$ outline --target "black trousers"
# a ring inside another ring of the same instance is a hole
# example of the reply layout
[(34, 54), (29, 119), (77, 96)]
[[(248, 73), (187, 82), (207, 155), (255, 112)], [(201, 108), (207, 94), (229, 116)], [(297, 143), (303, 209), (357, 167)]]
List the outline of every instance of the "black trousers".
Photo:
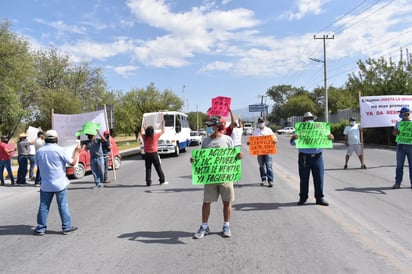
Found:
[(152, 182), (151, 177), (151, 170), (152, 164), (153, 164), (157, 173), (159, 177), (159, 182), (161, 183), (165, 182), (165, 178), (164, 174), (162, 170), (159, 156), (157, 152), (153, 152), (155, 153), (145, 153), (145, 158), (146, 178), (146, 184), (150, 186)]

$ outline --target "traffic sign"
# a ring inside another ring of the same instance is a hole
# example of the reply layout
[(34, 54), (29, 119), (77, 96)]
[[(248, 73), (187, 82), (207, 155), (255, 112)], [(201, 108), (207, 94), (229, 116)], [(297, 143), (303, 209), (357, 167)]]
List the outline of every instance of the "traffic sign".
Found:
[(257, 104), (255, 105), (249, 105), (249, 112), (262, 112), (267, 111), (268, 107), (266, 104)]

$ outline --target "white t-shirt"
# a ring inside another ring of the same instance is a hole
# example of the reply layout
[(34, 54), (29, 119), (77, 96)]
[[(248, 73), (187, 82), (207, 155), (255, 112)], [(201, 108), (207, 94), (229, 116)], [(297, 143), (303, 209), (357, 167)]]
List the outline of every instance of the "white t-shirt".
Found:
[(236, 128), (233, 128), (231, 136), (232, 140), (233, 140), (234, 146), (241, 146), (241, 140), (243, 132), (243, 129), (238, 127), (234, 127)]
[(255, 128), (252, 135), (255, 136), (270, 135), (274, 135), (274, 134), (271, 128), (265, 126), (263, 129), (259, 128)]
[(355, 144), (360, 144), (360, 126), (357, 124), (353, 125), (355, 126), (346, 126), (343, 133), (345, 135), (347, 135), (348, 139), (348, 144), (352, 145)]

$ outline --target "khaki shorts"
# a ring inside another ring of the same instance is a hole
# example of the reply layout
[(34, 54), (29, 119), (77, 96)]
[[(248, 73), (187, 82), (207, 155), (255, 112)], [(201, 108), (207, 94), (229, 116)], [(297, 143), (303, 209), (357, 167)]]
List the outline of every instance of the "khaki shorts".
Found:
[(349, 156), (353, 155), (352, 154), (354, 150), (357, 155), (357, 156), (361, 155), (361, 145), (359, 144), (351, 144), (351, 146), (350, 144), (348, 148), (347, 146), (347, 155)]
[(218, 199), (220, 194), (222, 201), (228, 202), (227, 201), (233, 202), (235, 198), (234, 191), (233, 183), (224, 183), (222, 184), (208, 184), (204, 185), (204, 196), (203, 201), (206, 202), (216, 202)]

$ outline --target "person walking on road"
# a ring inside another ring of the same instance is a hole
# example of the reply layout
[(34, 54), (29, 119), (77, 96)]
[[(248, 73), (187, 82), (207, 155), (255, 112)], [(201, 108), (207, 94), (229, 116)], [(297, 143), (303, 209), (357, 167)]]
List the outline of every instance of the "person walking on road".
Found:
[[(224, 219), (222, 237), (231, 237), (230, 223), (231, 211), (231, 204), (235, 198), (233, 183), (232, 181), (231, 183), (205, 184), (203, 194), (202, 217), (202, 223), (198, 231), (194, 234), (194, 238), (198, 239), (202, 238), (210, 232), (210, 229), (208, 225), (208, 219), (209, 219), (211, 203), (217, 201), (220, 194), (223, 204), (223, 214)], [(221, 118), (212, 117), (211, 119), (205, 122), (208, 133), (208, 137), (204, 139), (201, 147), (202, 149), (209, 148), (228, 148), (233, 147), (233, 142), (231, 138), (223, 133), (222, 131), (225, 127), (225, 121)], [(237, 159), (243, 158), (243, 154), (239, 152)], [(197, 160), (192, 158), (189, 160), (193, 163)]]
[(145, 178), (147, 186), (151, 186), (152, 182), (151, 175), (152, 171), (151, 167), (154, 166), (159, 178), (160, 185), (165, 185), (169, 183), (165, 180), (165, 176), (161, 166), (160, 158), (158, 152), (158, 141), (160, 137), (165, 131), (165, 122), (162, 116), (162, 127), (160, 132), (155, 132), (153, 126), (147, 126), (144, 124), (141, 129), (141, 135), (143, 140), (144, 146), (144, 150), (145, 156), (144, 154), (145, 164)]
[(73, 166), (77, 164), (81, 148), (79, 145), (75, 148), (73, 159), (67, 155), (64, 149), (57, 145), (58, 141), (58, 133), (54, 130), (47, 130), (45, 138), (45, 144), (36, 154), (36, 159), (42, 178), (42, 183), (40, 187), (40, 203), (37, 215), (37, 226), (33, 233), (34, 235), (41, 236), (45, 234), (47, 227), (47, 222), (50, 206), (55, 195), (62, 224), (62, 231), (65, 236), (77, 230), (77, 227), (73, 226), (69, 209), (67, 195), (68, 191), (67, 188), (70, 182), (66, 176), (66, 163)]
[(351, 117), (349, 120), (350, 124), (344, 128), (343, 134), (344, 134), (345, 141), (345, 145), (347, 149), (345, 157), (345, 162), (344, 169), (348, 169), (348, 162), (349, 160), (354, 150), (355, 152), (359, 158), (361, 165), (361, 169), (367, 169), (366, 165), (364, 163), (364, 156), (362, 152), (361, 128), (359, 124), (357, 124), (355, 118)]
[[(261, 180), (260, 186), (264, 186), (273, 187), (274, 179), (274, 174), (272, 164), (272, 160), (273, 158), (271, 154), (267, 154), (265, 155), (258, 155), (257, 158)], [(272, 129), (266, 126), (263, 117), (259, 117), (257, 122), (257, 126), (254, 130), (251, 136), (258, 136), (269, 135), (273, 137), (273, 141), (276, 145), (277, 141), (277, 138), (273, 132)]]
[(96, 133), (101, 138), (97, 138), (95, 134), (88, 133), (87, 135), (89, 142), (87, 145), (87, 147), (90, 153), (90, 161), (92, 172), (94, 179), (95, 183), (95, 187), (100, 188), (104, 187), (103, 183), (104, 179), (104, 160), (102, 144), (107, 141), (105, 137), (100, 133), (99, 129), (96, 129)]
[(11, 182), (11, 186), (15, 184), (15, 180), (13, 175), (11, 163), (11, 156), (14, 151), (16, 151), (16, 148), (12, 149), (9, 149), (7, 145), (8, 143), (8, 137), (4, 135), (1, 136), (0, 151), (0, 181), (2, 186), (5, 186), (4, 175), (4, 168), (6, 168), (9, 177)]
[(19, 140), (17, 144), (18, 160), (17, 182), (17, 185), (27, 185), (26, 178), (26, 177), (28, 170), (28, 160), (30, 152), (30, 147), (31, 143), (27, 140), (27, 136), (26, 133), (21, 133), (19, 136)]
[[(411, 187), (412, 189), (412, 145), (398, 140), (396, 147), (396, 165), (395, 184), (391, 187), (394, 189), (399, 189), (403, 178), (403, 172), (405, 160), (406, 156), (408, 159), (409, 175)], [(410, 117), (410, 109), (407, 107), (401, 107), (399, 117), (402, 119), (396, 123), (393, 132), (393, 136), (397, 136), (400, 132), (399, 128), (400, 122), (411, 122)]]
[[(309, 181), (310, 173), (312, 172), (314, 186), (315, 190), (315, 194), (316, 204), (324, 206), (328, 206), (329, 204), (324, 198), (323, 188), (324, 182), (324, 165), (321, 148), (299, 148), (298, 160), (300, 183), (300, 191), (299, 195), (300, 197), (297, 205), (304, 205), (308, 199), (309, 185)], [(311, 112), (306, 112), (303, 117), (303, 122), (309, 123), (314, 121), (314, 117)], [(290, 139), (290, 144), (296, 146), (295, 140), (299, 138), (299, 135), (293, 134)], [(334, 137), (332, 134), (327, 137), (333, 141)]]

